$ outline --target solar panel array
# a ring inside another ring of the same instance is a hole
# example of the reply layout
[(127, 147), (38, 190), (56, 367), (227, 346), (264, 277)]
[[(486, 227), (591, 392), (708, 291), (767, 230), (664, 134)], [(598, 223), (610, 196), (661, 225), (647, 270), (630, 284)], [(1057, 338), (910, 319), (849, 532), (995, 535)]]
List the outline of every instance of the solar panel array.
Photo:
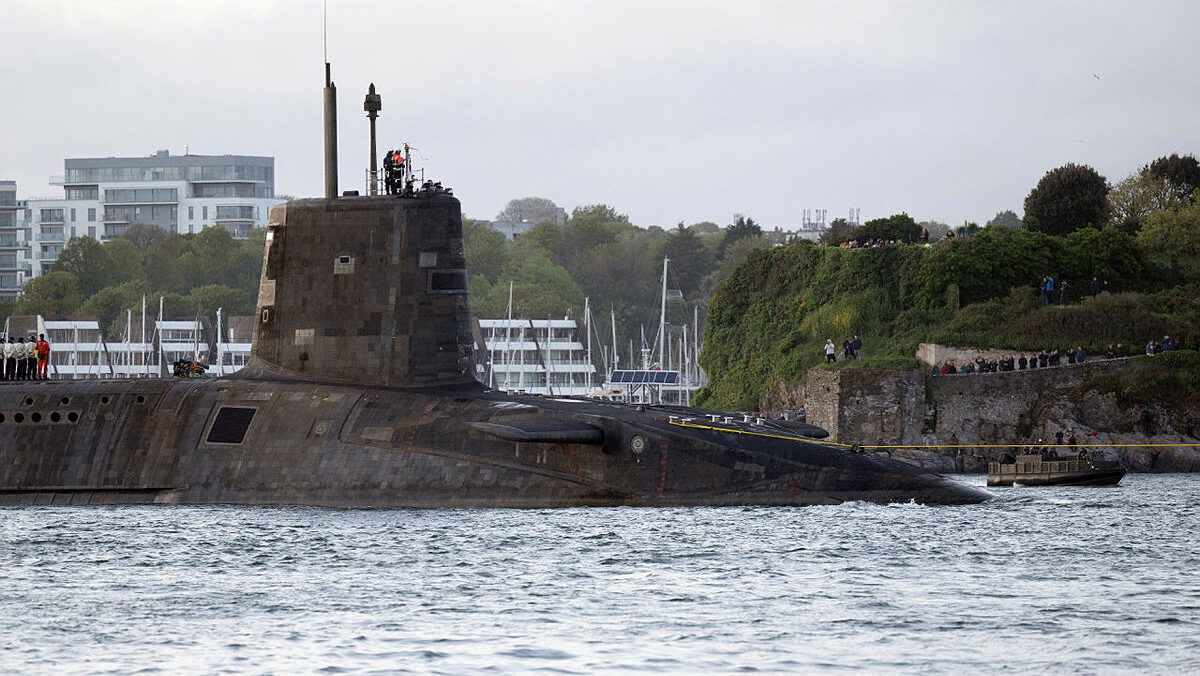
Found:
[(612, 372), (610, 383), (655, 384), (677, 384), (679, 380), (679, 372), (662, 370), (618, 370)]

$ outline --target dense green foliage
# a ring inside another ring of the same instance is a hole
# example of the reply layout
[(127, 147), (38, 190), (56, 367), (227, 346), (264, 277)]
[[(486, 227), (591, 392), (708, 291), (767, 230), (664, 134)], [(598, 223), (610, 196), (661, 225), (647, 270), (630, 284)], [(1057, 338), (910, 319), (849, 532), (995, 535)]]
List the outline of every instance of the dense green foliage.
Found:
[(1048, 172), (1025, 199), (1025, 224), (1027, 228), (1054, 235), (1065, 235), (1080, 228), (1101, 226), (1107, 221), (1108, 211), (1107, 193), (1109, 188), (1106, 179), (1089, 166), (1068, 164)]
[(263, 255), (264, 232), (257, 230), (247, 240), (237, 241), (223, 228), (208, 228), (197, 234), (178, 235), (152, 226), (133, 224), (125, 235), (102, 243), (88, 237), (74, 237), (62, 251), (52, 272), (27, 282), (20, 301), (10, 310), (17, 314), (39, 314), (51, 318), (79, 316), (97, 317), (111, 338), (118, 338), (127, 311), (140, 313), (143, 296), (156, 314), (160, 295), (167, 318), (212, 318), (219, 307), (226, 316), (253, 314)]
[[(718, 287), (711, 301), (701, 361), (711, 381), (698, 397), (699, 404), (717, 408), (754, 409), (772, 385), (801, 381), (809, 369), (824, 365), (824, 341), (831, 338), (842, 355), (841, 342), (857, 334), (863, 341), (863, 360), (833, 367), (911, 365), (919, 342), (1018, 350), (1083, 347), (1093, 356), (1120, 342), (1136, 355), (1150, 341), (1168, 335), (1192, 348), (1200, 338), (1200, 194), (1184, 192), (1199, 175), (1195, 158), (1170, 156), (1145, 166), (1110, 193), (1105, 179), (1088, 167), (1069, 165), (1048, 172), (1026, 199), (1025, 228), (1019, 228), (1014, 213), (1000, 211), (984, 229), (968, 224), (957, 229), (958, 238), (925, 246), (909, 245), (906, 235), (893, 236), (884, 224), (909, 226), (904, 214), (869, 222), (857, 230), (841, 220), (822, 240), (826, 245), (852, 239), (857, 234), (901, 243), (894, 246), (860, 249), (823, 247), (804, 242), (755, 253)], [(1038, 287), (1046, 275), (1058, 281), (1050, 305), (1044, 305)], [(1090, 289), (1093, 278), (1104, 290), (1095, 296)]]
[[(541, 222), (510, 242), (481, 222), (466, 221), (464, 228), (473, 312), (479, 317), (498, 318), (508, 315), (510, 284), (512, 289), (512, 316), (534, 318), (581, 316), (585, 296), (592, 299), (597, 330), (593, 338), (611, 350), (610, 312), (615, 314), (621, 363), (630, 366), (630, 341), (636, 356), (643, 328), (649, 341), (656, 335), (661, 293), (663, 257), (670, 260), (666, 285), (683, 296), (667, 304), (667, 319), (677, 337), (682, 327), (694, 324), (696, 311), (702, 318), (713, 287), (752, 253), (771, 246), (753, 219), (741, 216), (724, 229), (708, 221), (687, 226), (682, 223), (668, 231), (658, 227), (640, 228), (612, 207), (600, 204), (575, 208), (564, 226)], [(515, 201), (553, 207), (553, 203), (538, 197)]]
[[(828, 337), (838, 346), (851, 335), (862, 336), (865, 365), (911, 364), (918, 342), (1029, 350), (1083, 345), (1093, 355), (1120, 341), (1138, 351), (1149, 340), (1172, 334), (1190, 346), (1200, 333), (1200, 276), (1178, 277), (1151, 261), (1136, 239), (1116, 228), (1078, 230), (1063, 238), (995, 225), (970, 238), (925, 246), (901, 245), (869, 249), (842, 249), (800, 243), (756, 253), (721, 285), (711, 301), (702, 362), (710, 376), (710, 386), (702, 394), (702, 403), (720, 408), (755, 409), (763, 392), (773, 383), (802, 380), (807, 370), (825, 362), (822, 346)], [(1046, 273), (1068, 282), (1064, 305), (1043, 306), (1036, 286)], [(1106, 279), (1111, 290), (1092, 299), (1088, 283), (1093, 275)]]
[(1176, 153), (1169, 156), (1161, 157), (1144, 167), (1143, 172), (1154, 176), (1162, 180), (1181, 198), (1188, 198), (1200, 189), (1200, 162), (1193, 156), (1180, 156)]
[(1195, 350), (1178, 350), (1151, 356), (1140, 356), (1132, 359), (1129, 368), (1120, 372), (1096, 377), (1084, 384), (1085, 388), (1116, 394), (1119, 405), (1126, 406), (1136, 403), (1153, 402), (1169, 405), (1196, 406), (1200, 399), (1200, 353)]

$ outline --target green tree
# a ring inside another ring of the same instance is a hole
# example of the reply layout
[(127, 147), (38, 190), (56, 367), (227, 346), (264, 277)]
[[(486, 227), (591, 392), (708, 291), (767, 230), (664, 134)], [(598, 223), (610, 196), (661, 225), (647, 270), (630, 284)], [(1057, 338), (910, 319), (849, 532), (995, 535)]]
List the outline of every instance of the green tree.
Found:
[(620, 222), (629, 223), (628, 216), (620, 213), (613, 208), (605, 204), (596, 204), (592, 205), (585, 205), (577, 207), (572, 211), (571, 219), (577, 219), (592, 218), (604, 222)]
[(919, 239), (921, 232), (921, 226), (914, 221), (907, 213), (901, 213), (884, 218), (870, 220), (853, 230), (851, 234), (851, 239), (861, 240), (866, 239), (894, 240), (898, 242), (914, 243)]
[(491, 318), (504, 317), (507, 310), (509, 281), (513, 282), (513, 316), (528, 318), (557, 318), (565, 316), (568, 312), (582, 308), (584, 293), (564, 268), (555, 264), (542, 252), (532, 249), (525, 251), (526, 255), (514, 257), (508, 269), (501, 273), (500, 279), (489, 291), (476, 310), (478, 316)]
[(1192, 155), (1180, 156), (1176, 153), (1169, 156), (1160, 157), (1149, 164), (1144, 171), (1149, 173), (1165, 181), (1174, 191), (1178, 198), (1191, 200), (1196, 190), (1200, 190), (1200, 162)]
[(142, 263), (142, 253), (132, 241), (122, 238), (115, 238), (101, 245), (105, 254), (103, 262), (103, 281), (105, 287), (123, 284), (128, 281), (146, 278)]
[(770, 241), (763, 235), (740, 238), (729, 246), (724, 256), (717, 265), (716, 269), (705, 278), (703, 288), (711, 293), (711, 290), (715, 289), (755, 252), (772, 248)]
[(563, 237), (562, 229), (550, 223), (541, 223), (515, 237), (509, 251), (514, 255), (517, 249), (524, 249), (533, 248), (542, 250), (549, 256), (553, 255), (558, 249)]
[(468, 270), (473, 274), (482, 275), (488, 282), (489, 286), (497, 281), (500, 273), (507, 263), (508, 257), (508, 242), (504, 235), (490, 227), (487, 222), (465, 219), (463, 225), (464, 242)]
[(504, 210), (497, 214), (496, 220), (506, 220), (515, 222), (528, 221), (538, 221), (534, 218), (530, 218), (530, 214), (536, 214), (549, 209), (557, 209), (557, 205), (551, 200), (539, 197), (527, 197), (509, 201)]
[(1064, 239), (1060, 271), (1060, 278), (1073, 280), (1074, 292), (1081, 298), (1086, 291), (1088, 282), (1095, 276), (1110, 283), (1112, 289), (1125, 291), (1138, 289), (1148, 286), (1149, 275), (1143, 250), (1132, 235), (1122, 229), (1112, 226), (1107, 226), (1102, 229), (1084, 228), (1073, 232)]
[(142, 297), (154, 295), (146, 279), (138, 279), (118, 285), (104, 288), (84, 302), (78, 312), (85, 316), (95, 316), (110, 337), (121, 336), (121, 330), (124, 325), (127, 310), (135, 310), (140, 312)]
[(54, 265), (55, 270), (71, 273), (78, 283), (78, 292), (84, 297), (89, 297), (108, 285), (108, 276), (111, 266), (106, 250), (98, 241), (90, 237), (76, 237), (71, 239), (60, 253)]
[(1109, 189), (1106, 179), (1089, 166), (1072, 164), (1048, 171), (1025, 199), (1025, 224), (1027, 228), (1053, 235), (1062, 236), (1083, 227), (1100, 227), (1107, 222), (1108, 208), (1107, 196)]
[(721, 233), (721, 229), (719, 225), (710, 221), (702, 221), (688, 226), (688, 229), (693, 231), (696, 235), (701, 236), (719, 234)]
[(216, 310), (221, 308), (225, 316), (238, 316), (253, 315), (255, 310), (254, 300), (245, 290), (217, 284), (211, 284), (193, 288), (186, 298), (185, 303), (199, 311), (201, 315), (206, 317), (215, 316)]
[(763, 235), (760, 226), (752, 219), (737, 213), (735, 222), (726, 229), (717, 252), (717, 259), (724, 259), (726, 256), (726, 252), (729, 247), (736, 242), (744, 238), (757, 237)]
[(183, 288), (185, 284), (183, 274), (177, 262), (179, 244), (172, 240), (151, 244), (144, 255), (143, 266), (147, 279), (155, 291), (174, 291)]
[(1022, 220), (1013, 210), (1002, 210), (996, 214), (993, 218), (986, 223), (984, 227), (990, 227), (994, 225), (1008, 227), (1016, 229), (1022, 227)]
[(194, 286), (224, 283), (227, 279), (231, 260), (238, 248), (237, 242), (228, 231), (221, 227), (209, 227), (196, 234), (191, 242), (191, 249), (200, 263), (200, 273), (192, 281)]
[(819, 242), (826, 245), (832, 246), (836, 246), (848, 241), (855, 226), (851, 222), (844, 218), (839, 217), (830, 222), (828, 229), (820, 235)]
[(140, 251), (144, 252), (154, 244), (169, 239), (170, 234), (165, 230), (157, 226), (140, 223), (132, 223), (121, 236), (125, 239), (133, 243)]
[(1153, 211), (1165, 209), (1179, 209), (1191, 202), (1186, 195), (1182, 195), (1161, 177), (1143, 168), (1143, 170), (1126, 178), (1113, 187), (1108, 196), (1110, 215), (1110, 223), (1131, 233), (1135, 233), (1140, 229), (1143, 219)]
[(16, 314), (40, 314), (49, 318), (64, 318), (74, 313), (79, 308), (81, 297), (79, 283), (75, 275), (66, 271), (56, 270), (31, 280), (25, 284), (22, 295), (17, 304)]
[(1173, 276), (1183, 275), (1193, 280), (1200, 275), (1200, 204), (1194, 204), (1184, 209), (1155, 211), (1146, 216), (1141, 230), (1137, 236), (1137, 242), (1151, 256), (1169, 266)]
[(661, 247), (659, 257), (669, 258), (669, 278), (674, 280), (685, 296), (691, 296), (700, 290), (704, 277), (711, 273), (713, 266), (712, 255), (692, 229), (685, 228), (681, 222)]

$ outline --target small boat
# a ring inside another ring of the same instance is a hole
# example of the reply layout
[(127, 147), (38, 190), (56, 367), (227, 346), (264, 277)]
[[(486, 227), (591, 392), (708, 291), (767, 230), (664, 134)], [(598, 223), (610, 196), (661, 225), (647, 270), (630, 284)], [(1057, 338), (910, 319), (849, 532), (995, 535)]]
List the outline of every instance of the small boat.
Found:
[(1094, 486), (1118, 484), (1126, 472), (1119, 462), (1095, 460), (1085, 451), (1074, 457), (1060, 458), (1044, 451), (1036, 453), (1017, 455), (1014, 463), (990, 462), (988, 466), (987, 486), (1010, 486), (1017, 484), (1028, 486)]

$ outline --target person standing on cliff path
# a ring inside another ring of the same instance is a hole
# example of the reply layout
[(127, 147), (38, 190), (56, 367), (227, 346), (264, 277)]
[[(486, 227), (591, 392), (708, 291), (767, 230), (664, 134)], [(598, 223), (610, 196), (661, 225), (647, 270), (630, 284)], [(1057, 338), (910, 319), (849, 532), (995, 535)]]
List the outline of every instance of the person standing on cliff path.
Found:
[(831, 339), (827, 339), (826, 343), (824, 347), (827, 363), (831, 363), (836, 362), (836, 347)]

